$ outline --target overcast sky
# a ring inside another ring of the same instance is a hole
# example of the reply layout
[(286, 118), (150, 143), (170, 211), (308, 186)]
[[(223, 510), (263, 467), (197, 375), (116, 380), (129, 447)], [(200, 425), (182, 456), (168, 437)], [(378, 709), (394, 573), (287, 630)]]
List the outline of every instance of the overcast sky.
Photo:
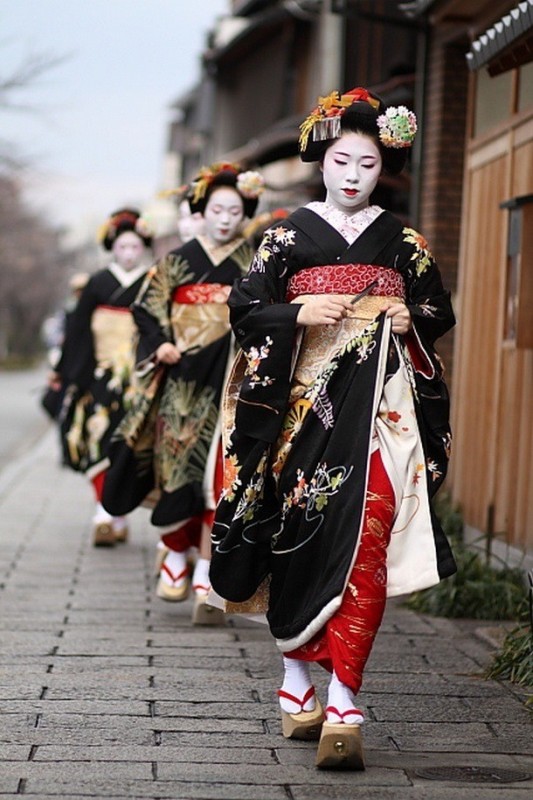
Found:
[(160, 187), (170, 103), (194, 85), (200, 76), (200, 57), (208, 33), (219, 16), (229, 12), (230, 0), (0, 0), (0, 74), (3, 80), (32, 53), (66, 58), (64, 62), (33, 83), (30, 89), (11, 98), (32, 108), (31, 114), (0, 109), (0, 137), (13, 143), (22, 156), (30, 157), (36, 168), (30, 175), (28, 197), (57, 224), (76, 227), (98, 225), (116, 207), (126, 203), (149, 204)]

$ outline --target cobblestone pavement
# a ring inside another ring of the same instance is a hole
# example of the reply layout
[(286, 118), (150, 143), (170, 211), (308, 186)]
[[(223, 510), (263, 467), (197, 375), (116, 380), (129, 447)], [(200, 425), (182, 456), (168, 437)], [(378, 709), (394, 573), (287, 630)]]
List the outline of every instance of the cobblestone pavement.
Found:
[[(50, 430), (34, 449), (0, 472), (0, 797), (61, 798), (171, 798), (175, 800), (441, 800), (484, 800), (532, 797), (533, 780), (502, 783), (495, 774), (488, 784), (481, 781), (494, 769), (533, 774), (531, 713), (526, 710), (519, 690), (482, 679), (480, 673), (490, 657), (490, 647), (471, 625), (418, 615), (391, 601), (370, 662), (361, 701), (369, 714), (364, 733), (368, 769), (360, 773), (319, 771), (314, 767), (315, 744), (289, 741), (282, 738), (275, 691), (281, 680), (280, 658), (264, 626), (233, 619), (220, 628), (191, 628), (191, 601), (173, 605), (154, 598), (153, 562), (156, 539), (144, 509), (133, 514), (131, 542), (107, 551), (90, 545), (91, 495), (83, 478), (59, 467), (54, 431)], [(457, 767), (480, 767), (477, 780), (469, 783), (451, 780)], [(442, 766), (449, 771), (439, 782), (419, 776), (419, 770)], [(318, 688), (324, 689), (326, 675), (315, 669)]]

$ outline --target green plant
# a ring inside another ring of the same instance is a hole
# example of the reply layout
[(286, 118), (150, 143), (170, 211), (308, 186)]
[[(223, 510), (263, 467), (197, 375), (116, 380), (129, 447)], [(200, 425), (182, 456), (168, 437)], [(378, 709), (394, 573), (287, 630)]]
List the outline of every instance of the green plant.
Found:
[[(527, 610), (524, 603), (520, 616), (519, 625), (507, 633), (501, 648), (495, 655), (485, 674), (485, 678), (492, 679), (508, 680), (518, 685), (526, 687), (533, 687), (533, 636), (531, 621), (528, 617)], [(527, 704), (533, 706), (533, 694), (526, 700)]]
[(453, 505), (450, 495), (446, 492), (440, 492), (437, 496), (434, 502), (435, 511), (446, 534), (451, 541), (457, 543), (463, 541), (463, 533), (464, 525), (462, 515), (458, 507)]

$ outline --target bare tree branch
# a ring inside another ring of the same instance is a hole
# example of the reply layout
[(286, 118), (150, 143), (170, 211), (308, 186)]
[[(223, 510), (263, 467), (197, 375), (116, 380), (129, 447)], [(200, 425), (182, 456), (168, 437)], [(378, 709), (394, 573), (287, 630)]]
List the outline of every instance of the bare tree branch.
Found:
[(6, 110), (27, 113), (38, 113), (39, 109), (34, 105), (15, 99), (22, 93), (33, 87), (38, 80), (46, 74), (70, 59), (71, 55), (55, 56), (42, 53), (28, 56), (13, 73), (4, 77), (0, 75), (0, 110)]

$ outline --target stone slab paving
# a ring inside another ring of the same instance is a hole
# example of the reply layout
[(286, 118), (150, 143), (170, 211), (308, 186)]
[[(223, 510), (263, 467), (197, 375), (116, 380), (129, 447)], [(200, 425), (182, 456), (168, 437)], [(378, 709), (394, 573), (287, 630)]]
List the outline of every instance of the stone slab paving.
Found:
[[(490, 659), (490, 645), (468, 624), (414, 614), (396, 601), (390, 603), (368, 667), (361, 703), (369, 716), (364, 733), (368, 769), (361, 773), (318, 771), (314, 766), (316, 744), (288, 741), (282, 738), (275, 691), (281, 679), (281, 661), (264, 626), (233, 618), (221, 628), (191, 628), (192, 603), (167, 604), (154, 598), (153, 562), (156, 537), (142, 508), (133, 515), (130, 543), (110, 550), (90, 547), (91, 494), (83, 478), (61, 468), (53, 429), (33, 447), (0, 473), (0, 797), (57, 798), (156, 798), (178, 800), (337, 800), (502, 800), (532, 797), (533, 779), (505, 784), (424, 779), (417, 772), (429, 767), (468, 767), (533, 772), (533, 719), (516, 687), (483, 680), (481, 672)], [(323, 693), (328, 677), (315, 669), (316, 685)]]

